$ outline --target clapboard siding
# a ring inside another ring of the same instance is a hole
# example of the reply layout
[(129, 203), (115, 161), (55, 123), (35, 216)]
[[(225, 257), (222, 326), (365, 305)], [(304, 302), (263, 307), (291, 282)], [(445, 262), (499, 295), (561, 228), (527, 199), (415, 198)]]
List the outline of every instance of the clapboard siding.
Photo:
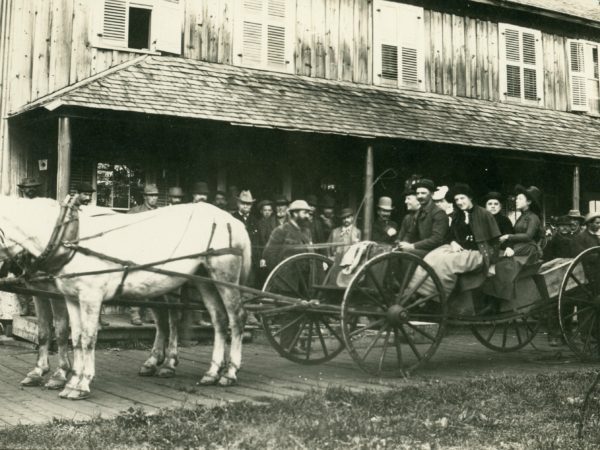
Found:
[[(26, 103), (65, 86), (84, 79), (138, 55), (138, 53), (99, 49), (91, 45), (91, 2), (84, 0), (31, 0), (27, 2), (0, 0), (4, 17), (12, 17), (10, 51), (1, 53), (10, 60), (8, 105), (4, 109), (14, 110)], [(294, 74), (363, 83), (373, 83), (372, 41), (373, 25), (373, 2), (369, 0), (295, 0), (294, 61)], [(425, 74), (425, 90), (437, 93), (496, 101), (500, 99), (499, 74), (499, 48), (498, 21), (469, 17), (438, 10), (424, 10), (425, 47), (424, 52)], [(229, 64), (233, 59), (235, 0), (186, 0), (183, 34), (183, 56), (199, 60)], [(568, 106), (568, 91), (566, 37), (543, 32), (544, 100), (546, 108), (566, 110)], [(3, 36), (8, 39), (3, 26)]]

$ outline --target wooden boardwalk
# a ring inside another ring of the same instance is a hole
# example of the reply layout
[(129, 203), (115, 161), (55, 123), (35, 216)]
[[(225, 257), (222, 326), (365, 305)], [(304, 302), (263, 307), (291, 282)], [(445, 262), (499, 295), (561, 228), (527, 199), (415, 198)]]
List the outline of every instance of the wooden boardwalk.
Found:
[(304, 393), (313, 389), (324, 389), (330, 386), (343, 386), (351, 389), (380, 391), (433, 378), (444, 380), (488, 374), (515, 373), (533, 373), (584, 368), (597, 366), (578, 362), (565, 346), (558, 350), (547, 347), (545, 335), (540, 334), (531, 346), (514, 353), (502, 354), (485, 349), (469, 334), (459, 334), (446, 337), (431, 362), (409, 379), (373, 379), (359, 370), (345, 352), (335, 360), (320, 366), (301, 366), (281, 358), (270, 347), (259, 342), (245, 345), (243, 368), (239, 375), (239, 384), (229, 388), (196, 386), (197, 382), (210, 361), (211, 345), (197, 345), (181, 349), (181, 358), (175, 379), (145, 378), (137, 376), (137, 369), (147, 356), (147, 350), (97, 350), (97, 373), (91, 398), (84, 401), (59, 400), (56, 391), (49, 391), (38, 388), (21, 388), (18, 383), (34, 365), (35, 351), (0, 345), (0, 426), (49, 422), (54, 418), (86, 420), (96, 417), (110, 418), (131, 407), (141, 407), (150, 412), (179, 406), (214, 405), (224, 402), (245, 401), (259, 402), (271, 398), (283, 398)]

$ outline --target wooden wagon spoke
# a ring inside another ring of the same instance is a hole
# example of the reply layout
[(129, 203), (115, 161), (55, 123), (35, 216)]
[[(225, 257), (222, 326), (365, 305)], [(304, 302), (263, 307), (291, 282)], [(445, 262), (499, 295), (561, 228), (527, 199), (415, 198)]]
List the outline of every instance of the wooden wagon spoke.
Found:
[(316, 322), (316, 329), (319, 340), (325, 357), (328, 357), (329, 353), (320, 327), (319, 324), (318, 319)]
[(311, 320), (309, 324), (308, 335), (307, 342), (306, 355), (305, 359), (308, 360), (310, 359), (310, 356), (312, 344), (312, 336), (313, 326), (314, 322)]
[(295, 270), (298, 276), (300, 283), (304, 289), (305, 297), (309, 296), (310, 295), (310, 291), (305, 279), (304, 279), (302, 271), (298, 265), (297, 263), (294, 263)]
[(504, 326), (502, 338), (502, 348), (504, 348), (506, 347), (507, 337), (508, 333), (509, 323), (505, 323)]
[(584, 342), (583, 349), (589, 348), (589, 344), (591, 340), (593, 328), (596, 323), (596, 319), (595, 315), (591, 317), (593, 317), (593, 321), (589, 327), (588, 330), (587, 336)]
[(491, 341), (492, 338), (495, 333), (495, 332), (497, 328), (497, 324), (495, 323), (493, 323), (492, 329), (488, 335), (486, 339), (486, 341)]
[(593, 297), (594, 296), (592, 292), (592, 291), (589, 290), (587, 286), (578, 279), (572, 271), (570, 274), (569, 272), (569, 277), (575, 281), (578, 285), (580, 287), (587, 293), (589, 297)]
[(273, 338), (274, 337), (278, 335), (284, 331), (298, 323), (301, 320), (306, 317), (306, 314), (302, 314), (294, 319), (290, 322), (284, 326), (283, 326), (278, 330), (272, 333)]
[(386, 319), (380, 319), (375, 322), (371, 323), (366, 326), (358, 328), (352, 332), (348, 333), (348, 337), (352, 338), (368, 330), (371, 330), (382, 325), (386, 322)]
[(393, 329), (394, 335), (394, 344), (396, 348), (396, 353), (398, 361), (399, 366), (402, 367), (402, 351), (400, 339), (398, 331), (398, 327), (394, 327)]
[(425, 273), (427, 274), (413, 287), (411, 289), (407, 294), (402, 296), (403, 299), (410, 299), (422, 286), (425, 282), (426, 281), (431, 277), (429, 273)]
[(436, 298), (440, 297), (440, 294), (437, 292), (424, 297), (419, 299), (409, 305), (405, 306), (405, 309), (409, 310), (433, 299)]
[(379, 284), (375, 276), (372, 272), (372, 268), (368, 266), (366, 273), (371, 280), (373, 284), (374, 284), (382, 299), (385, 299), (386, 297), (382, 287)]
[(332, 328), (328, 322), (326, 322), (322, 317), (320, 320), (325, 326), (332, 335), (336, 337), (336, 339), (342, 343), (344, 342), (341, 336)]
[(384, 327), (379, 330), (374, 338), (367, 348), (361, 359), (362, 359), (363, 363), (364, 363), (369, 354), (374, 347), (377, 342), (382, 335), (387, 329), (388, 328), (387, 323)]
[(306, 318), (304, 318), (292, 340), (289, 344), (286, 349), (289, 352), (291, 352), (298, 342), (299, 339), (301, 335), (304, 330), (306, 323)]
[(411, 261), (408, 266), (401, 283), (400, 288), (400, 294), (402, 294), (406, 288), (409, 282), (412, 278), (416, 269), (416, 264), (412, 261)]
[(523, 342), (522, 341), (521, 335), (519, 329), (519, 322), (515, 320), (514, 325), (516, 335), (519, 345)]
[(404, 327), (400, 326), (400, 329), (409, 346), (419, 361), (423, 358), (422, 356), (416, 347), (415, 344), (408, 334), (404, 328)]
[(303, 297), (298, 290), (298, 289), (291, 285), (291, 284), (286, 278), (281, 275), (283, 274), (278, 273), (276, 278), (279, 280), (281, 280), (298, 298), (303, 298)]
[(575, 317), (575, 316), (583, 314), (586, 311), (590, 311), (588, 310), (595, 309), (591, 306), (590, 306), (583, 308), (563, 316), (562, 315), (563, 320), (569, 319)]
[(570, 336), (573, 338), (578, 335), (581, 336), (581, 331), (589, 320), (595, 316), (593, 315), (588, 315), (588, 316), (584, 318), (584, 320), (580, 323), (578, 325), (575, 329), (575, 332)]
[(433, 342), (435, 342), (435, 337), (411, 323), (409, 322), (405, 323), (412, 329), (414, 330), (428, 339)]
[(590, 300), (586, 298), (576, 297), (569, 295), (564, 295), (563, 298), (570, 301), (568, 303), (575, 305), (584, 304), (595, 306), (600, 306), (600, 303), (596, 301)]
[(384, 310), (387, 310), (388, 306), (382, 303), (367, 290), (369, 289), (362, 287), (357, 287), (356, 290), (357, 292), (362, 294), (364, 295), (379, 307)]
[(382, 371), (383, 364), (387, 350), (390, 336), (391, 335), (391, 331), (392, 330), (388, 329), (385, 337), (381, 355), (380, 355), (378, 367), (378, 372)]

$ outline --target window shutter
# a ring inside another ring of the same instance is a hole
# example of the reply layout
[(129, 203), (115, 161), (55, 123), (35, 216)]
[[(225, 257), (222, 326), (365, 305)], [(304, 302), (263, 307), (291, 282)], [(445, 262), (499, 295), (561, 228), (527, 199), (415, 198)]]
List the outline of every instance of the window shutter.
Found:
[(98, 34), (102, 42), (107, 45), (121, 47), (127, 47), (128, 14), (129, 8), (128, 0), (104, 0), (102, 12), (102, 24)]
[(287, 42), (286, 33), (286, 19), (287, 15), (286, 6), (286, 0), (267, 0), (266, 55), (267, 66), (277, 69), (285, 69), (286, 65), (286, 60), (289, 65), (286, 53)]
[(377, 1), (375, 5), (375, 20), (374, 35), (375, 47), (374, 51), (375, 75), (374, 80), (376, 84), (421, 88), (423, 84), (424, 72), (423, 49), (424, 38), (423, 9), (415, 6), (384, 1)]
[(254, 65), (258, 65), (262, 62), (263, 54), (263, 0), (241, 0), (242, 4), (242, 33), (241, 58), (245, 64)]
[(155, 40), (155, 50), (176, 54), (181, 54), (181, 48), (183, 25), (183, 11), (182, 4), (183, 0), (158, 0), (155, 8), (152, 13), (152, 20), (153, 40)]
[(541, 39), (541, 33), (537, 30), (532, 30), (500, 24), (501, 47), (500, 54), (501, 69), (500, 85), (503, 90), (502, 94), (505, 99), (541, 104), (543, 95), (543, 65)]
[(576, 40), (568, 40), (568, 55), (570, 75), (570, 100), (571, 110), (576, 111), (588, 111), (587, 87), (587, 83), (585, 53), (585, 42)]

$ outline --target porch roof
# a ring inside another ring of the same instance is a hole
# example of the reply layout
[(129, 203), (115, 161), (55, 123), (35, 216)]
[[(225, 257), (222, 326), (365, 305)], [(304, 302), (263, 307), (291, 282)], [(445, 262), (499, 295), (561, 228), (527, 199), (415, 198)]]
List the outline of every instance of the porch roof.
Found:
[(600, 5), (594, 0), (470, 0), (476, 3), (482, 3), (507, 7), (522, 6), (538, 10), (558, 13), (564, 15), (596, 22), (600, 22)]
[(204, 62), (176, 57), (144, 56), (28, 104), (14, 115), (42, 107), (52, 110), (68, 106), (227, 122), (236, 125), (373, 138), (392, 138), (479, 147), (600, 159), (600, 121), (585, 115), (460, 97), (326, 80)]

